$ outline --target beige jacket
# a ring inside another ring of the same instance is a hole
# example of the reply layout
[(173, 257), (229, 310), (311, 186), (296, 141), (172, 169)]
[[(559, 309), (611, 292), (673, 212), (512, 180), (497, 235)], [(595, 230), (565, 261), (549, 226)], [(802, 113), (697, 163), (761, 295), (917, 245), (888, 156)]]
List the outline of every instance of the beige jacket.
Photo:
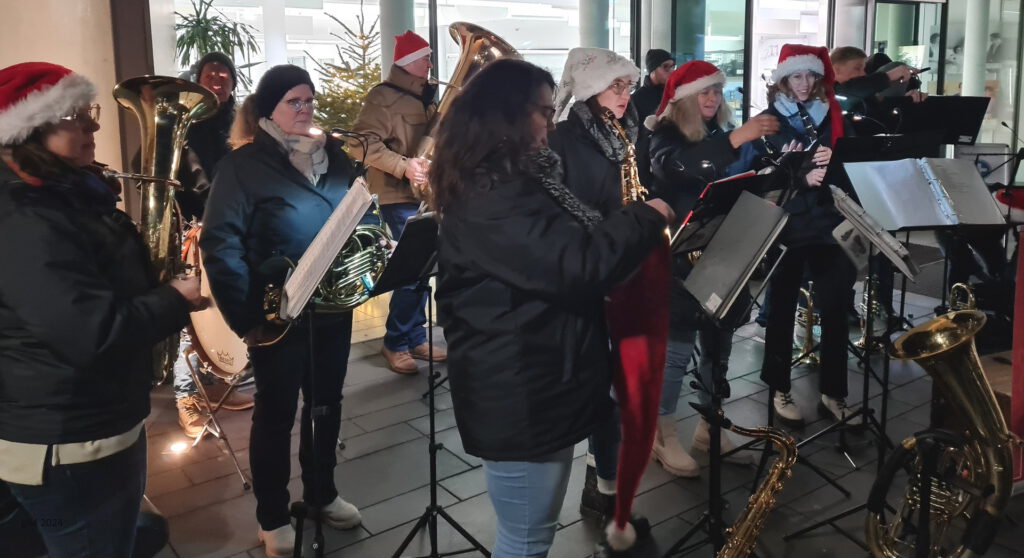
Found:
[[(420, 99), (426, 80), (412, 76), (400, 67), (392, 65), (388, 79), (383, 83), (371, 89), (364, 100), (364, 105), (354, 125), (354, 132), (368, 135), (368, 148), (365, 154), (359, 142), (354, 140), (349, 142), (351, 156), (357, 159), (362, 159), (368, 168), (367, 177), (371, 193), (376, 194), (380, 205), (418, 201), (413, 194), (410, 184), (404, 177), (408, 164), (406, 159), (413, 156), (430, 120), (436, 112), (436, 104), (432, 103), (426, 108)], [(384, 83), (389, 83), (402, 89), (398, 90)]]

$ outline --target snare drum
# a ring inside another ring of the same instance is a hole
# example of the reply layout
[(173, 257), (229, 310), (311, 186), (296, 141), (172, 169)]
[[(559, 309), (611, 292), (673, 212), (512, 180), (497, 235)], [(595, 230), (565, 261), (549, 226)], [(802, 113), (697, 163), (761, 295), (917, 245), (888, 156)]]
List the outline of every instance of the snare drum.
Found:
[(201, 294), (210, 300), (210, 304), (206, 309), (191, 313), (191, 322), (186, 328), (192, 342), (192, 346), (203, 365), (213, 374), (225, 380), (233, 380), (249, 369), (248, 347), (242, 339), (232, 331), (224, 319), (211, 292), (209, 284), (205, 279), (205, 272), (199, 247), (199, 240), (202, 230), (201, 224), (189, 229), (182, 246), (183, 259), (191, 268), (200, 270)]

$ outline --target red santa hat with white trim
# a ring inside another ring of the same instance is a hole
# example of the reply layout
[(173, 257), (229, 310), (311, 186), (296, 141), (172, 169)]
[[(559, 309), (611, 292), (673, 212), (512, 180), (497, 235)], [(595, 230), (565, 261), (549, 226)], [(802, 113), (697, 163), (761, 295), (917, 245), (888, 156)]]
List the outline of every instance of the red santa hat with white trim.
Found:
[(821, 76), (823, 86), (831, 120), (831, 145), (835, 146), (837, 139), (843, 135), (844, 129), (844, 120), (841, 106), (836, 99), (834, 88), (836, 81), (834, 69), (831, 63), (827, 47), (822, 46), (818, 47), (798, 44), (785, 44), (781, 47), (778, 65), (772, 73), (772, 82), (777, 84), (786, 77), (794, 73), (802, 71), (809, 71)]
[(654, 130), (658, 122), (666, 117), (670, 105), (683, 98), (695, 95), (704, 89), (716, 85), (724, 85), (726, 81), (725, 74), (712, 64), (701, 60), (692, 60), (675, 69), (668, 79), (664, 88), (662, 99), (656, 112), (645, 119), (644, 124), (649, 130)]
[(13, 145), (21, 143), (31, 135), (34, 130), (46, 124), (54, 124), (77, 109), (93, 102), (96, 94), (95, 87), (87, 78), (59, 65), (43, 62), (26, 62), (0, 69), (0, 145)]
[(399, 66), (404, 66), (432, 53), (428, 42), (422, 37), (410, 30), (408, 30), (401, 35), (395, 36), (394, 63)]

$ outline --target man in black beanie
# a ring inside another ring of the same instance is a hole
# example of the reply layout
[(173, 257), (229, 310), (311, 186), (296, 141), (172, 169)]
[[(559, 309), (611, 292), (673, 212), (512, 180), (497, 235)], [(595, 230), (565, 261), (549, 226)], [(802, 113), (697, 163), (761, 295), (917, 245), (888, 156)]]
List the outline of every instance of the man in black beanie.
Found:
[[(237, 83), (237, 75), (234, 63), (227, 55), (219, 52), (211, 52), (202, 57), (195, 66), (194, 81), (213, 92), (219, 103), (217, 112), (210, 118), (192, 124), (186, 132), (186, 141), (179, 164), (178, 179), (183, 186), (175, 195), (185, 222), (201, 219), (218, 162), (230, 151), (227, 142), (235, 113), (234, 93)], [(206, 420), (195, 385), (184, 363), (180, 360), (175, 366), (173, 382), (180, 426), (187, 436), (196, 437), (202, 430)], [(221, 407), (228, 410), (243, 410), (253, 407), (253, 396), (232, 390), (222, 402)], [(228, 385), (206, 373), (200, 377), (212, 402), (220, 400)]]
[(648, 73), (644, 80), (642, 87), (638, 88), (631, 98), (637, 109), (639, 118), (641, 122), (648, 116), (654, 114), (661, 100), (665, 83), (675, 67), (675, 61), (673, 57), (668, 51), (660, 49), (650, 49), (645, 56), (645, 68)]

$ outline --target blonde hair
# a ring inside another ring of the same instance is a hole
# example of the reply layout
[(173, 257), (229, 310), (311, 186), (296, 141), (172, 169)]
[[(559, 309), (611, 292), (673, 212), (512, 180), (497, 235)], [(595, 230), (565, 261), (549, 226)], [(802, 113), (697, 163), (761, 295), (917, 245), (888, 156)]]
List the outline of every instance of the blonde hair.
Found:
[(229, 146), (233, 149), (237, 149), (242, 146), (252, 142), (259, 127), (259, 118), (256, 112), (256, 96), (251, 93), (245, 100), (236, 113), (232, 124), (228, 141)]
[[(704, 140), (707, 135), (707, 128), (697, 102), (697, 94), (693, 94), (670, 103), (667, 111), (665, 123), (674, 124), (687, 141), (696, 143)], [(713, 120), (724, 129), (732, 120), (732, 110), (723, 99)]]

